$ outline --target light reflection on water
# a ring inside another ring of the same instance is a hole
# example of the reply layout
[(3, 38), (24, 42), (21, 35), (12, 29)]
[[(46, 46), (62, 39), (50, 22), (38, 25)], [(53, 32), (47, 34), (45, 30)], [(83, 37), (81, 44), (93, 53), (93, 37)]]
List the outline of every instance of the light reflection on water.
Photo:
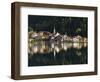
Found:
[(64, 42), (58, 42), (42, 41), (36, 41), (38, 42), (30, 43), (29, 42), (28, 53), (28, 66), (40, 66), (55, 65), (62, 65), (77, 64), (87, 64), (87, 56), (88, 58), (87, 49), (87, 43), (80, 43)]

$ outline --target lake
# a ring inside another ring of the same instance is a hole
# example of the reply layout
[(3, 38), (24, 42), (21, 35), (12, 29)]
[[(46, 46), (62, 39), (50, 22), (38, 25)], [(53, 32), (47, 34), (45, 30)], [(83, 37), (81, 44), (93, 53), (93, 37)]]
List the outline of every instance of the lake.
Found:
[(69, 42), (59, 42), (43, 41), (35, 41), (37, 42), (29, 43), (28, 44), (28, 64), (29, 68), (31, 66), (43, 66), (58, 65), (70, 65), (83, 64), (87, 64), (88, 62), (88, 48), (87, 44), (89, 43), (85, 42), (75, 42), (77, 43)]

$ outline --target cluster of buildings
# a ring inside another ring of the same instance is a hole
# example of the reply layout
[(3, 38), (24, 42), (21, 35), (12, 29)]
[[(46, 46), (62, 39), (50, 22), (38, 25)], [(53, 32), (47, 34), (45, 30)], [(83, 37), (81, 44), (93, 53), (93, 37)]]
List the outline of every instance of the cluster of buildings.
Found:
[(80, 35), (74, 36), (71, 37), (66, 34), (63, 35), (55, 31), (55, 28), (53, 32), (53, 33), (46, 31), (38, 31), (40, 32), (32, 31), (28, 32), (28, 44), (29, 48), (28, 52), (31, 54), (36, 53), (46, 53), (53, 52), (54, 51), (58, 53), (59, 51), (64, 50), (66, 51), (67, 49), (72, 47), (77, 49), (81, 49), (82, 47), (86, 47), (87, 45), (88, 40), (87, 39), (86, 37), (81, 37)]
[(53, 41), (60, 42), (64, 41), (73, 42), (86, 42), (89, 40), (85, 37), (82, 37), (79, 35), (71, 37), (66, 35), (65, 33), (65, 35), (61, 35), (61, 34), (57, 32), (55, 33), (56, 32), (52, 33), (46, 31), (34, 32), (36, 31), (32, 31), (28, 32), (28, 34), (29, 42), (33, 41), (31, 40), (38, 41)]

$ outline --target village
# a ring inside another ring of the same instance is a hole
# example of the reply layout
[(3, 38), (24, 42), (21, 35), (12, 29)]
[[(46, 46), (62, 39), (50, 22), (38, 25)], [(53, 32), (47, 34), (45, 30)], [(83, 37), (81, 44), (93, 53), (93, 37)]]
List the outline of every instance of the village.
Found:
[(31, 32), (28, 32), (29, 42), (40, 41), (49, 41), (62, 42), (66, 41), (67, 42), (88, 42), (87, 38), (85, 37), (81, 37), (80, 35), (74, 36), (69, 36), (66, 34), (63, 35), (57, 32), (49, 33), (51, 32), (43, 31), (37, 32), (33, 31), (29, 31)]
[(40, 32), (32, 31), (28, 32), (28, 36), (29, 38), (28, 43), (29, 49), (29, 53), (33, 54), (34, 53), (40, 52), (41, 53), (45, 53), (53, 51), (51, 50), (56, 50), (54, 51), (59, 52), (61, 50), (65, 50), (66, 52), (66, 49), (73, 47), (74, 48), (81, 49), (83, 45), (85, 48), (87, 46), (87, 42), (88, 42), (86, 37), (82, 37), (78, 35), (76, 36), (72, 36), (74, 37), (69, 36), (66, 34), (63, 35), (55, 31), (55, 30), (54, 28), (53, 33), (45, 31), (38, 31)]

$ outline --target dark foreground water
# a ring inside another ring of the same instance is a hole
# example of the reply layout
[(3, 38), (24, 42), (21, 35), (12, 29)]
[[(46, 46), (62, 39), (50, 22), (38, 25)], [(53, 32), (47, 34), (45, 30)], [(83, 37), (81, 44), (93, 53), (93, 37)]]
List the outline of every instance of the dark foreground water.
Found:
[(56, 65), (67, 65), (82, 64), (86, 64), (88, 63), (87, 60), (88, 62), (87, 58), (88, 60), (88, 55), (87, 50), (88, 52), (87, 48), (88, 50), (87, 45), (87, 43), (78, 43), (62, 42), (57, 42), (41, 41), (37, 41), (39, 42), (29, 43), (28, 54), (28, 66), (41, 66)]

